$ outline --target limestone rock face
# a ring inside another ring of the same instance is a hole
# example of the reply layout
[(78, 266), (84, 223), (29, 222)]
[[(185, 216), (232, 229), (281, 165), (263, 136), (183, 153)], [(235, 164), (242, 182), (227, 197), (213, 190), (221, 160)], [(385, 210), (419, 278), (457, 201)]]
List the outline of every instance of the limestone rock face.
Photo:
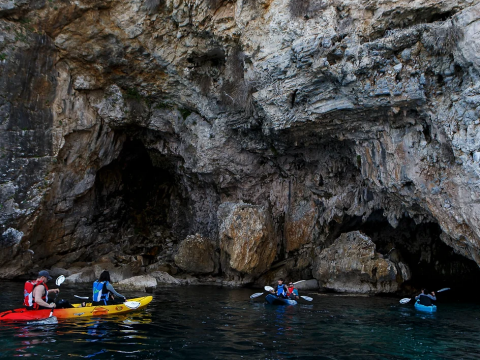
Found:
[[(471, 0), (321, 1), (279, 0), (265, 1), (115, 0), (84, 0), (68, 1), (20, 0), (0, 3), (0, 278), (16, 277), (45, 268), (78, 269), (108, 261), (118, 268), (130, 266), (133, 275), (159, 270), (216, 283), (270, 283), (278, 276), (311, 280), (319, 255), (343, 233), (362, 231), (374, 241), (377, 252), (386, 255), (393, 247), (411, 273), (430, 273), (449, 281), (464, 279), (467, 284), (480, 276), (480, 68), (479, 43), (480, 3)], [(195, 234), (210, 240), (214, 249), (190, 251), (184, 239)], [(372, 285), (368, 291), (384, 291)]]
[(314, 275), (322, 287), (340, 292), (366, 293), (389, 292), (395, 292), (400, 284), (409, 279), (401, 276), (407, 272), (404, 263), (399, 264), (402, 270), (398, 271), (396, 265), (392, 261), (383, 258), (381, 254), (376, 253), (376, 246), (370, 238), (358, 231), (346, 233), (337, 238), (332, 245), (321, 251), (315, 261), (314, 270)]
[(249, 275), (257, 275), (266, 270), (274, 260), (276, 252), (276, 247), (272, 235), (270, 219), (267, 211), (262, 207), (247, 204), (225, 203), (220, 206), (218, 215), (220, 222), (220, 243), (222, 266), (225, 271), (233, 270), (239, 273)]
[(205, 238), (198, 234), (195, 235), (187, 236), (179, 245), (177, 252), (174, 257), (175, 264), (181, 269), (188, 272), (193, 273), (205, 274), (212, 273), (215, 269), (215, 263), (214, 259), (215, 251), (214, 247), (210, 240)]

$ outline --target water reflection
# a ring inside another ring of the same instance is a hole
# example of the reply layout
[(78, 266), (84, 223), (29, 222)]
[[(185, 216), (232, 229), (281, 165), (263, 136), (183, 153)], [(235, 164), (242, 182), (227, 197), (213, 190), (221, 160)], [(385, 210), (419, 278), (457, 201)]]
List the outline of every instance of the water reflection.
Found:
[(196, 288), (179, 287), (155, 294), (153, 303), (144, 311), (102, 318), (62, 320), (56, 325), (41, 326), (19, 325), (1, 325), (0, 358), (10, 358), (14, 356), (35, 356), (43, 359), (73, 357), (93, 359), (120, 358), (149, 359), (234, 359), (238, 358), (291, 359), (350, 359), (354, 357), (358, 359), (473, 359), (479, 357), (480, 323), (480, 311), (476, 305), (469, 306), (453, 304), (442, 305), (436, 314), (420, 313), (411, 306), (398, 305), (398, 299), (315, 296), (312, 303), (289, 306), (275, 306), (263, 303), (263, 299), (252, 301), (248, 298), (252, 291), (243, 289)]

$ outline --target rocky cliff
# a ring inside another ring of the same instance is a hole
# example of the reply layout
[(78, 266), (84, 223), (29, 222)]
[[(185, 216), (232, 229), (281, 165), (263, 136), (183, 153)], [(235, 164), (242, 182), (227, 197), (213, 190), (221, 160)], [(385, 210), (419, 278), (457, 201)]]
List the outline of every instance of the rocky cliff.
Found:
[(479, 275), (480, 253), (480, 36), (480, 3), (476, 0), (203, 0), (120, 0), (1, 0), (0, 5), (0, 277), (11, 278), (42, 268), (64, 268), (69, 273), (89, 272), (89, 280), (101, 267), (115, 270), (119, 280), (129, 276), (162, 271), (180, 278), (195, 276), (207, 282), (238, 284), (270, 282), (279, 276), (317, 279), (321, 286), (338, 291), (394, 292), (405, 282), (471, 279)]

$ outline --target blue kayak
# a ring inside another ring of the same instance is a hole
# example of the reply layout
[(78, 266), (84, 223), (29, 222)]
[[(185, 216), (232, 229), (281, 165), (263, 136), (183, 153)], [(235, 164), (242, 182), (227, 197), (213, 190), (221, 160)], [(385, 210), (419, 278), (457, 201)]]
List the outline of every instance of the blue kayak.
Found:
[(268, 294), (265, 299), (269, 304), (278, 305), (296, 305), (298, 301), (282, 298), (281, 298), (271, 294)]
[(414, 305), (417, 310), (421, 311), (428, 312), (432, 313), (437, 311), (437, 307), (436, 305), (426, 306), (419, 303), (419, 300), (417, 300)]

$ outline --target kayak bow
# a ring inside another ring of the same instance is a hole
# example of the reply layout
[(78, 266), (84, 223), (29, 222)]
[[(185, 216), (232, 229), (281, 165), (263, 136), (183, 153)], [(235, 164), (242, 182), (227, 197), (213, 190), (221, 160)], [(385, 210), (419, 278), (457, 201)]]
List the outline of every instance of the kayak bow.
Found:
[(296, 305), (297, 303), (297, 301), (288, 299), (281, 298), (271, 294), (268, 294), (265, 299), (269, 304), (278, 305)]

